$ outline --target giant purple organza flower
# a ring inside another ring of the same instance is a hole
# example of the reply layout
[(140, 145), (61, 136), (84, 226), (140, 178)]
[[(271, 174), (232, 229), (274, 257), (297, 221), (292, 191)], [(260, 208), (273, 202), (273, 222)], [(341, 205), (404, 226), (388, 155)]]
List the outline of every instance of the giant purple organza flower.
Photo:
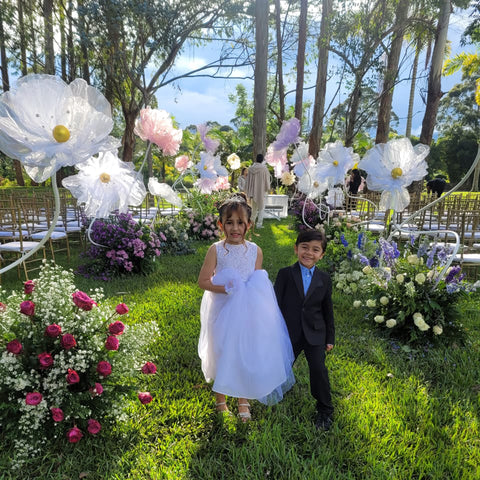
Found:
[(206, 151), (212, 154), (213, 155), (217, 149), (220, 144), (220, 142), (211, 138), (206, 136), (206, 135), (210, 129), (206, 124), (199, 124), (201, 125), (197, 125), (197, 130), (205, 147)]
[(300, 124), (300, 120), (294, 117), (290, 119), (283, 122), (275, 141), (271, 145), (272, 149), (277, 151), (288, 148), (289, 144), (295, 143), (299, 140)]
[(164, 110), (147, 108), (140, 110), (140, 118), (136, 120), (134, 131), (141, 139), (150, 141), (158, 146), (162, 151), (164, 155), (174, 155), (178, 153), (183, 134), (182, 129), (177, 129), (173, 126), (173, 122), (169, 114)]

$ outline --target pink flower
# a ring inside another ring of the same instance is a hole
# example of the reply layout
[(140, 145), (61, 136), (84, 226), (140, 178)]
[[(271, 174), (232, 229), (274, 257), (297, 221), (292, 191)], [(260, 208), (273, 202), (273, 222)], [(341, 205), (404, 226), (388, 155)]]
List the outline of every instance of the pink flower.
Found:
[(55, 422), (60, 422), (64, 420), (64, 413), (61, 408), (57, 408), (53, 407), (49, 409), (51, 410), (52, 417)]
[(105, 344), (105, 348), (108, 350), (114, 351), (118, 350), (119, 346), (119, 341), (117, 337), (115, 336), (109, 336), (106, 341)]
[(81, 309), (85, 311), (89, 311), (93, 308), (94, 304), (96, 307), (97, 303), (93, 300), (88, 295), (81, 291), (77, 291), (72, 294), (73, 301), (76, 306)]
[(146, 362), (141, 369), (142, 373), (147, 374), (155, 374), (157, 370), (157, 368), (155, 364), (151, 362)]
[(89, 390), (93, 397), (94, 396), (100, 396), (103, 392), (103, 387), (100, 383), (96, 382), (94, 387), (90, 387), (90, 389)]
[(31, 294), (33, 291), (35, 287), (35, 283), (31, 280), (27, 280), (29, 281), (24, 282), (24, 293), (27, 294)]
[(110, 334), (111, 333), (113, 335), (119, 335), (123, 334), (125, 327), (125, 325), (120, 321), (116, 321), (112, 323), (111, 323), (108, 328)]
[(55, 324), (50, 324), (52, 325), (48, 325), (45, 330), (45, 335), (52, 338), (58, 337), (61, 333), (61, 328), (59, 325)]
[(53, 357), (48, 353), (47, 352), (43, 352), (38, 355), (38, 359), (40, 364), (41, 369), (45, 369), (53, 365)]
[(74, 384), (79, 383), (80, 379), (79, 375), (78, 374), (75, 370), (71, 369), (68, 369), (68, 373), (66, 377), (67, 383), (70, 385)]
[(115, 309), (117, 314), (122, 315), (128, 313), (129, 309), (127, 305), (123, 303), (121, 303), (117, 305)]
[(183, 134), (183, 130), (174, 128), (172, 120), (167, 112), (163, 110), (147, 108), (140, 111), (140, 117), (136, 122), (134, 132), (144, 141), (148, 140), (155, 144), (163, 151), (164, 155), (175, 155), (179, 149)]
[(87, 429), (90, 434), (94, 435), (99, 433), (101, 429), (101, 425), (98, 421), (93, 419), (89, 419), (88, 421), (88, 425)]
[(15, 339), (7, 343), (6, 347), (8, 352), (9, 352), (16, 355), (20, 354), (23, 348), (23, 347), (19, 340)]
[(43, 397), (41, 393), (37, 392), (30, 392), (32, 393), (27, 393), (25, 401), (27, 405), (33, 405), (33, 406), (37, 405), (42, 401)]
[(68, 350), (76, 346), (76, 341), (73, 335), (67, 333), (62, 336), (61, 340), (61, 344), (64, 349)]
[(67, 438), (70, 443), (76, 443), (80, 441), (83, 436), (83, 434), (79, 428), (76, 427), (72, 427), (67, 433)]
[(107, 361), (100, 361), (99, 363), (98, 361), (97, 367), (96, 369), (99, 374), (103, 376), (107, 376), (111, 374), (112, 370), (112, 368), (111, 364)]
[(211, 194), (215, 189), (215, 186), (216, 180), (204, 177), (205, 178), (200, 178), (195, 181), (194, 185), (199, 189), (201, 193), (207, 194)]
[(230, 187), (231, 186), (228, 180), (228, 177), (224, 176), (219, 176), (216, 181), (215, 184), (215, 189), (218, 191), (224, 190), (228, 190)]
[(7, 306), (4, 303), (0, 302), (0, 313), (1, 313), (5, 311), (6, 311)]
[(215, 153), (220, 143), (220, 141), (211, 139), (212, 138), (206, 137), (206, 135), (210, 129), (206, 124), (200, 124), (202, 125), (197, 125), (197, 130), (200, 135), (201, 139), (204, 144), (205, 148), (208, 152)]
[(20, 313), (21, 313), (28, 316), (33, 316), (34, 314), (35, 308), (35, 304), (31, 301), (25, 301), (20, 304)]
[(146, 404), (150, 403), (153, 399), (150, 393), (148, 392), (139, 392), (138, 395), (138, 397), (140, 401), (142, 404)]
[(181, 155), (175, 159), (175, 168), (181, 173), (182, 173), (190, 167), (191, 167), (192, 163), (187, 155)]

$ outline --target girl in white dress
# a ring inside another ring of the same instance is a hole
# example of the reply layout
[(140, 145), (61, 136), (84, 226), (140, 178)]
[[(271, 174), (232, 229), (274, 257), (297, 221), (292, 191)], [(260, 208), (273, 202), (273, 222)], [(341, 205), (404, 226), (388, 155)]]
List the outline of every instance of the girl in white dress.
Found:
[(272, 285), (265, 270), (261, 270), (263, 255), (261, 249), (254, 243), (244, 240), (250, 225), (251, 210), (244, 196), (237, 194), (222, 204), (219, 209), (219, 227), (224, 233), (225, 239), (215, 243), (209, 248), (199, 275), (198, 284), (205, 291), (202, 301), (200, 314), (201, 324), (198, 352), (202, 362), (202, 370), (207, 381), (215, 380), (212, 388), (215, 393), (217, 412), (228, 412), (225, 395), (237, 397), (239, 414), (242, 421), (251, 419), (248, 399), (256, 399), (265, 404), (274, 404), (281, 400), (284, 393), (294, 384), (294, 376), (291, 368), (294, 358), (288, 332), (276, 300)]

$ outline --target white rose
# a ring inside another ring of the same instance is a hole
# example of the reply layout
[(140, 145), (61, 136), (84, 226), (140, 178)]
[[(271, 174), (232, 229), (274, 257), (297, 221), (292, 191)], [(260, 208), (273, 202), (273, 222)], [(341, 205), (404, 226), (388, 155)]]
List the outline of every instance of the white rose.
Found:
[(362, 302), (359, 300), (355, 300), (353, 303), (353, 307), (356, 308), (358, 308), (362, 306)]
[(386, 322), (386, 326), (389, 328), (393, 328), (397, 323), (395, 319), (388, 319)]
[(426, 322), (422, 320), (422, 321), (418, 327), (420, 331), (427, 331), (430, 327)]
[(368, 265), (366, 266), (362, 269), (362, 271), (363, 273), (368, 275), (369, 274), (373, 271), (372, 267)]
[(358, 288), (357, 284), (355, 283), (351, 283), (350, 286), (352, 292), (357, 292)]
[(436, 335), (441, 335), (443, 333), (443, 329), (442, 326), (438, 325), (435, 325), (433, 328), (433, 333)]
[(384, 316), (380, 315), (378, 315), (374, 317), (374, 321), (377, 323), (382, 323), (384, 320)]
[(419, 257), (416, 256), (418, 255), (408, 255), (407, 258), (408, 263), (412, 265), (417, 265), (419, 262)]
[(424, 284), (426, 280), (426, 278), (424, 274), (422, 273), (418, 273), (415, 277), (415, 281), (420, 285)]
[(380, 299), (380, 303), (383, 305), (387, 305), (389, 302), (389, 298), (385, 296), (382, 296)]
[(402, 284), (404, 281), (404, 275), (402, 274), (397, 274), (396, 277), (396, 281), (400, 284)]
[(373, 308), (376, 307), (376, 300), (372, 299), (368, 299), (366, 302), (367, 307)]
[(416, 322), (422, 320), (423, 320), (423, 315), (419, 312), (415, 312), (413, 315), (414, 322)]

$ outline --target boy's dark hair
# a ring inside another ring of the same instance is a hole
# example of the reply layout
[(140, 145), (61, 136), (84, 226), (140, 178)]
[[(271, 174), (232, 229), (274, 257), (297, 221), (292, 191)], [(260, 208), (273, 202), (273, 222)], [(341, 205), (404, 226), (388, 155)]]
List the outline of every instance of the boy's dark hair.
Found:
[(258, 163), (262, 163), (264, 161), (264, 157), (263, 154), (259, 153), (260, 154), (257, 154), (256, 158), (256, 162)]
[(323, 252), (325, 252), (327, 245), (327, 240), (325, 234), (319, 230), (313, 229), (308, 229), (300, 232), (297, 237), (295, 244), (297, 246), (301, 243), (305, 243), (316, 240), (321, 242)]

